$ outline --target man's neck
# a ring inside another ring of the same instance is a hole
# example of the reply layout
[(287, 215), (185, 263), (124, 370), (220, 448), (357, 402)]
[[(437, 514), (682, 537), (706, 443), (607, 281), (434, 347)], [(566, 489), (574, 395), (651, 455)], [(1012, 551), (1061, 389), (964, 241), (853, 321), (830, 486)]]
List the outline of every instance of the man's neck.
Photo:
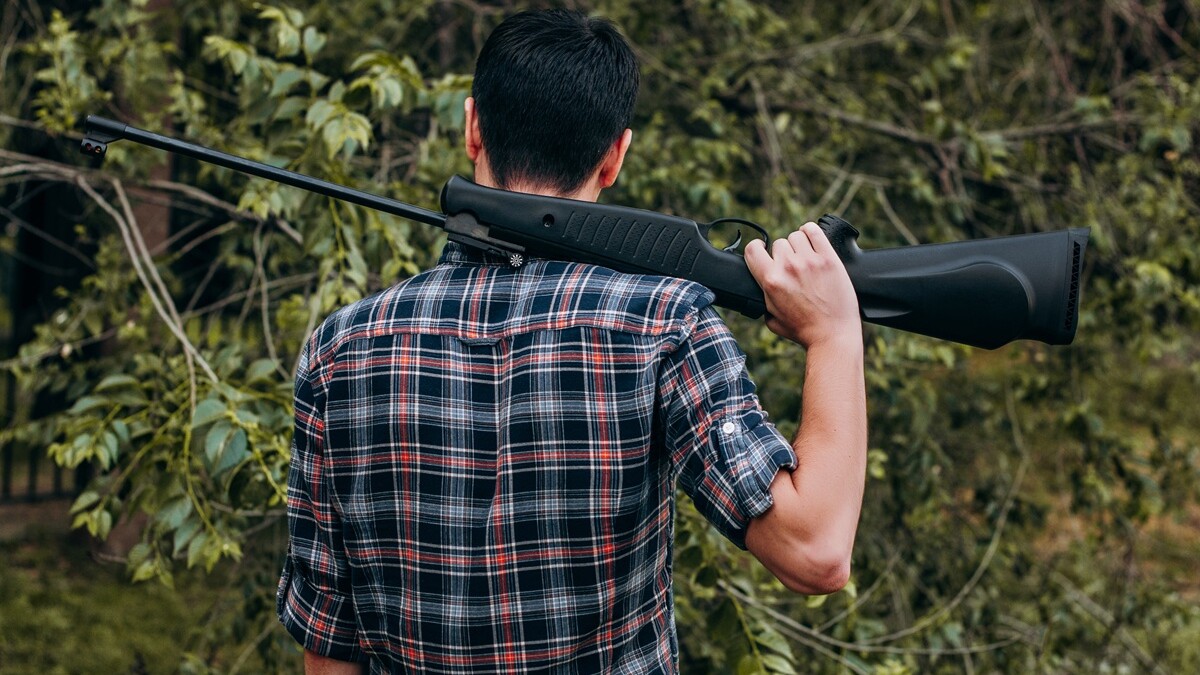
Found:
[(501, 188), (490, 172), (485, 168), (477, 164), (474, 179), (475, 183), (482, 186), (529, 194), (572, 199), (593, 202), (597, 201), (600, 190), (594, 180), (587, 180), (579, 189), (572, 193), (564, 193), (552, 187), (528, 182), (512, 182)]

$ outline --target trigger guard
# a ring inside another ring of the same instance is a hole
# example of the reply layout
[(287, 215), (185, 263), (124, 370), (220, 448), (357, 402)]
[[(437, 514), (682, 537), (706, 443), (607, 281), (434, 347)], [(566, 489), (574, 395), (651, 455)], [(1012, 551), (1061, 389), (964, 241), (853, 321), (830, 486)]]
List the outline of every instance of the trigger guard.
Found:
[[(756, 223), (745, 219), (733, 217), (724, 217), (715, 220), (702, 226), (705, 234), (709, 232), (712, 227), (720, 223), (731, 222), (750, 227), (762, 236), (764, 241), (769, 240), (769, 234), (763, 227)], [(741, 229), (739, 228), (736, 239), (721, 250), (728, 252), (735, 253), (742, 243), (743, 238)]]

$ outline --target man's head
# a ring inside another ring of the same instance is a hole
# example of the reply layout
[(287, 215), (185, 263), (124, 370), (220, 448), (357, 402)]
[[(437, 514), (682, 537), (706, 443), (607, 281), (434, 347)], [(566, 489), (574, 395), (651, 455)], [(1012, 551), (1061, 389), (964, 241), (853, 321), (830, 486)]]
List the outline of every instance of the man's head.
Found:
[(488, 38), (477, 59), (472, 99), (467, 102), (467, 152), (476, 163), (477, 179), (505, 188), (589, 197), (588, 190), (606, 187), (614, 182), (630, 138), (629, 125), (639, 85), (637, 62), (631, 48), (611, 23), (575, 12), (554, 10), (516, 14), (503, 22)]

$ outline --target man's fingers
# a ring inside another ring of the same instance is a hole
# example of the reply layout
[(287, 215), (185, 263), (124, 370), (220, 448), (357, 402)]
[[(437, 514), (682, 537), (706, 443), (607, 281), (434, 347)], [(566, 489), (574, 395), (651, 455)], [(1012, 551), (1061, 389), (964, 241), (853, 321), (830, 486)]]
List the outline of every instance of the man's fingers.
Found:
[(744, 250), (744, 255), (751, 272), (761, 284), (762, 280), (759, 276), (760, 272), (765, 272), (766, 268), (779, 261), (780, 257), (795, 253), (792, 244), (786, 239), (778, 239), (773, 243), (769, 252), (767, 251), (765, 241), (756, 239), (748, 243)]
[(744, 257), (753, 276), (758, 277), (758, 270), (760, 270), (772, 260), (766, 250), (765, 243), (761, 240), (753, 240), (744, 247)]
[(789, 234), (787, 240), (792, 250), (801, 255), (809, 253), (813, 250), (812, 245), (807, 236), (801, 228)]
[(759, 239), (753, 239), (747, 243), (744, 249), (746, 255), (749, 256), (752, 250), (761, 253), (766, 253), (765, 242)]
[(809, 222), (801, 227), (800, 231), (804, 233), (809, 241), (812, 249), (822, 256), (837, 256), (836, 252), (824, 232), (819, 225), (813, 222)]

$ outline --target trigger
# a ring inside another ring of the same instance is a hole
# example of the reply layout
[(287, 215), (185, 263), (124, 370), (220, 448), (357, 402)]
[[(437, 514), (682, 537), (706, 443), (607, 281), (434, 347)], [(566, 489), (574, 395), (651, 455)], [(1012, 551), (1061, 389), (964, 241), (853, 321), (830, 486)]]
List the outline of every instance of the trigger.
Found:
[(736, 253), (738, 250), (742, 241), (742, 233), (739, 228), (736, 239), (730, 244), (722, 249), (723, 251), (732, 253)]

